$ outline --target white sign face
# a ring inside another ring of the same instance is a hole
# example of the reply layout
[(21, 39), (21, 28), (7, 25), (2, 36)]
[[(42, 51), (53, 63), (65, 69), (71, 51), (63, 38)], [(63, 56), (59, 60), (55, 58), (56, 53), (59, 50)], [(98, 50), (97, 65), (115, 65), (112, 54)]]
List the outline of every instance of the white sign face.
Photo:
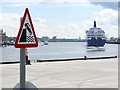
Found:
[(36, 43), (35, 40), (31, 26), (28, 16), (28, 13), (25, 19), (25, 22), (24, 22), (22, 30), (18, 41), (18, 44), (31, 44), (29, 43), (34, 44)]

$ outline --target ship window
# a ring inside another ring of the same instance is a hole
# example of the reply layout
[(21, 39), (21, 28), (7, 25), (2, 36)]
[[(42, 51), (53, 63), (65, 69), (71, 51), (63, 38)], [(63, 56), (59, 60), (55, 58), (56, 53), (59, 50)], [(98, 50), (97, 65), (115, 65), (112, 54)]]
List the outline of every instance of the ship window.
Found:
[(97, 39), (101, 40), (102, 38), (101, 37), (97, 37)]
[(97, 39), (95, 37), (91, 37), (91, 39)]

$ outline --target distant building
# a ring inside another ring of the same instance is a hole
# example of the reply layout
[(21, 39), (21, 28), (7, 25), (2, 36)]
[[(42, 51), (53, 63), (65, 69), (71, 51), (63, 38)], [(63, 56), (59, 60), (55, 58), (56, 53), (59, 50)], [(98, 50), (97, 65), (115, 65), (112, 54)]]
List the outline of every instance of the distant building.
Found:
[(120, 41), (120, 35), (118, 38), (118, 41)]
[(116, 38), (112, 37), (110, 37), (110, 41), (116, 41)]
[(44, 42), (49, 40), (49, 37), (47, 36), (45, 36), (41, 38), (41, 41)]
[(79, 37), (79, 40), (81, 40), (81, 37)]
[(57, 36), (55, 36), (51, 39), (56, 40), (57, 38)]
[(0, 45), (8, 43), (7, 42), (7, 38), (6, 33), (5, 31), (4, 33), (2, 28), (0, 31)]

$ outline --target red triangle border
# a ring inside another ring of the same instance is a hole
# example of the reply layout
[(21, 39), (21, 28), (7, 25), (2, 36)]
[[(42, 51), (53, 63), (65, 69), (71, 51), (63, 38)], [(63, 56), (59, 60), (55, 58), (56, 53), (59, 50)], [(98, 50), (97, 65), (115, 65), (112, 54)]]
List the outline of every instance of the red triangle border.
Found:
[[(16, 39), (15, 46), (17, 48), (24, 48), (37, 47), (38, 46), (38, 42), (34, 29), (32, 22), (32, 21), (28, 8), (26, 8), (23, 18), (23, 19), (20, 26), (18, 34)], [(20, 36), (21, 32), (22, 34), (22, 30), (26, 17), (28, 13), (28, 18), (30, 22), (33, 34), (34, 38), (36, 43), (34, 44), (18, 44)]]

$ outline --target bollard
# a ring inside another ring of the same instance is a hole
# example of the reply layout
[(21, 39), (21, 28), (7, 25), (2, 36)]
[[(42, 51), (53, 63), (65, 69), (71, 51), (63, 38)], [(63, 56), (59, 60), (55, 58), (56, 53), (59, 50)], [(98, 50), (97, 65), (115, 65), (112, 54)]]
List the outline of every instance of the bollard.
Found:
[(87, 60), (87, 56), (84, 56), (84, 60)]

